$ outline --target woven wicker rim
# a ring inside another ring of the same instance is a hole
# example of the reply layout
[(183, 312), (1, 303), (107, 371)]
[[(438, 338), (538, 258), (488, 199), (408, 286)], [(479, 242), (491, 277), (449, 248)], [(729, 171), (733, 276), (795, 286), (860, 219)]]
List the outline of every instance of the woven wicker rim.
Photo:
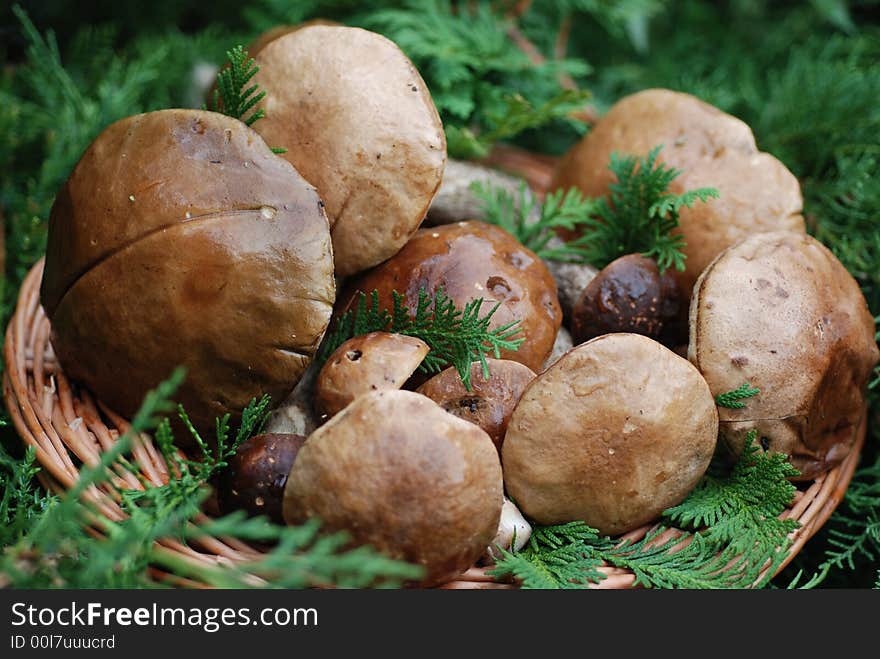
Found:
[[(111, 448), (116, 440), (130, 428), (129, 423), (104, 405), (86, 390), (72, 385), (57, 363), (50, 343), (50, 323), (39, 303), (39, 289), (43, 268), (42, 259), (30, 271), (21, 288), (16, 310), (7, 328), (4, 346), (5, 371), (3, 389), (5, 403), (18, 433), (25, 443), (35, 447), (37, 459), (42, 467), (39, 477), (44, 486), (56, 493), (63, 493), (78, 481), (80, 467), (98, 464), (102, 452)], [(852, 450), (842, 464), (811, 482), (801, 484), (791, 505), (780, 517), (796, 519), (801, 526), (789, 535), (792, 541), (787, 557), (777, 571), (783, 568), (826, 521), (843, 497), (857, 463), (865, 436), (866, 424), (863, 418)], [(144, 433), (135, 439), (128, 464), (114, 464), (112, 484), (89, 488), (83, 496), (110, 520), (119, 521), (126, 516), (114, 497), (113, 488), (143, 489), (144, 485), (131, 471), (135, 467), (145, 483), (156, 486), (166, 483), (169, 476), (164, 462), (149, 436)], [(246, 564), (260, 556), (260, 550), (238, 540), (219, 537), (201, 536), (187, 545), (173, 538), (157, 541), (157, 551), (174, 553), (182, 560), (209, 566), (238, 564), (246, 571)], [(484, 567), (474, 567), (442, 588), (462, 589), (515, 588), (516, 584), (495, 582)], [(595, 588), (629, 588), (636, 578), (632, 572), (610, 566), (599, 568), (606, 576)], [(152, 578), (198, 588), (201, 584), (153, 569)], [(647, 525), (625, 535), (621, 539), (639, 540), (657, 526)], [(209, 519), (203, 515), (195, 520), (197, 524)], [(255, 585), (263, 581), (254, 575)], [(675, 535), (675, 528), (666, 532)], [(672, 536), (664, 535), (657, 542)]]

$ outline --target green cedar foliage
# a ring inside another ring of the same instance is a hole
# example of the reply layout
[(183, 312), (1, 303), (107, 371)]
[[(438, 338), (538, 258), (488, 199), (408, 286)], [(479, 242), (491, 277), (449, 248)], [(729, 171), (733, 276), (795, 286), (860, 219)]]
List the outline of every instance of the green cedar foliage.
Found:
[[(298, 588), (328, 584), (349, 587), (393, 585), (421, 576), (421, 568), (386, 559), (368, 548), (348, 549), (345, 534), (320, 534), (317, 519), (298, 527), (277, 526), (263, 517), (247, 518), (240, 511), (196, 526), (194, 522), (208, 493), (206, 481), (224, 467), (238, 445), (263, 426), (269, 399), (253, 400), (244, 412), (239, 429), (231, 440), (228, 414), (217, 421), (217, 446), (211, 449), (188, 422), (183, 410), (179, 413), (201, 449), (200, 461), (180, 457), (174, 447), (170, 423), (165, 415), (173, 410), (170, 398), (184, 377), (180, 370), (146, 397), (129, 430), (94, 467), (82, 468), (80, 480), (59, 500), (48, 500), (36, 493), (31, 478), (35, 470), (31, 454), (21, 463), (0, 452), (0, 474), (6, 487), (0, 505), (0, 545), (6, 546), (0, 557), (0, 584), (21, 588), (128, 588), (157, 587), (147, 568), (154, 568), (223, 588), (254, 587)], [(152, 428), (169, 472), (177, 475), (164, 486), (116, 492), (129, 518), (118, 522), (108, 520), (81, 497), (89, 487), (108, 484), (112, 466), (117, 460), (127, 465), (133, 437)], [(177, 554), (154, 544), (158, 539), (194, 540), (209, 535), (270, 544), (271, 548), (261, 558), (246, 566), (212, 567), (191, 563)], [(101, 533), (97, 538), (87, 530), (89, 525)]]
[[(680, 209), (718, 197), (718, 192), (713, 188), (701, 188), (678, 194), (669, 192), (669, 186), (682, 172), (657, 161), (661, 147), (657, 146), (644, 157), (612, 153), (609, 168), (617, 178), (610, 186), (609, 196), (596, 199), (586, 198), (574, 189), (549, 193), (536, 223), (528, 220), (533, 205), (522, 190), (518, 202), (507, 191), (478, 184), (473, 188), (482, 201), (486, 221), (500, 225), (544, 259), (585, 262), (601, 269), (620, 256), (637, 252), (656, 260), (661, 272), (672, 266), (681, 271), (685, 269), (684, 238), (673, 231), (679, 224)], [(558, 247), (549, 243), (557, 228), (576, 229), (580, 235)]]
[(732, 409), (743, 409), (746, 405), (743, 400), (754, 396), (760, 393), (760, 389), (753, 387), (746, 382), (736, 389), (718, 394), (715, 398), (716, 406)]
[(755, 433), (751, 432), (741, 457), (731, 471), (725, 474), (720, 463), (716, 463), (683, 502), (663, 513), (663, 525), (640, 540), (620, 542), (602, 535), (582, 522), (535, 528), (528, 544), (519, 552), (501, 551), (502, 557), (491, 572), (498, 577), (517, 577), (525, 588), (581, 588), (600, 582), (605, 576), (596, 569), (604, 564), (631, 570), (636, 576), (635, 585), (663, 588), (746, 588), (765, 585), (768, 577), (785, 558), (789, 542), (786, 535), (797, 528), (797, 521), (777, 518), (794, 497), (795, 488), (788, 479), (798, 474), (784, 455), (765, 453), (754, 445)]
[(393, 305), (391, 311), (379, 307), (378, 291), (372, 291), (368, 304), (366, 293), (360, 292), (354, 309), (345, 312), (324, 339), (316, 359), (319, 364), (325, 362), (334, 351), (348, 339), (375, 331), (386, 331), (416, 337), (425, 342), (431, 349), (419, 367), (422, 372), (437, 373), (449, 366), (455, 367), (464, 384), (470, 391), (471, 364), (476, 361), (481, 364), (483, 375), (488, 378), (489, 370), (486, 358), (487, 352), (499, 359), (501, 350), (517, 350), (524, 340), (515, 336), (521, 333), (520, 321), (514, 321), (493, 329), (489, 329), (491, 319), (501, 302), (497, 303), (489, 311), (481, 315), (484, 298), (479, 298), (467, 303), (463, 309), (458, 309), (442, 288), (430, 293), (421, 287), (414, 314), (408, 309), (401, 294), (393, 290)]

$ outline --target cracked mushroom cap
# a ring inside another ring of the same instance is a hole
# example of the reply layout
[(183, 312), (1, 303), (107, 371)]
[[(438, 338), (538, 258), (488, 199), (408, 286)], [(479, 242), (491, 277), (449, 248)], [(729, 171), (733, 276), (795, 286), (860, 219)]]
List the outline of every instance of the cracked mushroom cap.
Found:
[(440, 184), (446, 159), (446, 143), (441, 121), (428, 90), (418, 71), (395, 43), (380, 35), (360, 28), (326, 25), (312, 25), (288, 32), (262, 45), (254, 57), (260, 69), (253, 80), (267, 95), (261, 104), (266, 116), (253, 125), (270, 146), (287, 148), (283, 156), (318, 189), (330, 220), (337, 276), (347, 276), (382, 262), (397, 252), (419, 227)]
[(359, 395), (373, 391), (388, 389), (400, 389), (418, 368), (431, 348), (425, 342), (415, 337), (385, 332), (374, 332), (354, 337), (345, 342), (331, 354), (319, 373), (316, 385), (315, 402), (320, 413), (331, 417), (339, 412)]
[(502, 475), (498, 455), (489, 437), (479, 427), (448, 414), (426, 397), (411, 391), (389, 390), (362, 395), (311, 435), (298, 454), (285, 488), (283, 510), (287, 523), (296, 524), (315, 516), (323, 520), (323, 529), (349, 531), (355, 544), (367, 544), (393, 558), (424, 566), (426, 573), (421, 585), (435, 585), (450, 579), (472, 566), (486, 549), (497, 532), (503, 501)]
[(506, 491), (528, 517), (543, 525), (582, 520), (606, 534), (615, 535), (635, 529), (681, 501), (691, 491), (708, 467), (716, 444), (718, 417), (714, 400), (704, 379), (693, 365), (650, 338), (630, 333), (606, 334), (573, 348), (528, 386), (513, 413), (501, 451)]
[(680, 210), (680, 230), (685, 240), (686, 270), (680, 277), (684, 291), (688, 294), (700, 273), (721, 250), (754, 233), (779, 230), (804, 231), (800, 185), (794, 175), (776, 158), (758, 150), (752, 131), (744, 122), (690, 95), (663, 89), (650, 89), (622, 98), (598, 121), (589, 134), (570, 150), (559, 165), (549, 189), (577, 187), (590, 196), (606, 195), (615, 177), (608, 169), (611, 153), (645, 156), (654, 146), (663, 145), (658, 159), (684, 172), (669, 185), (674, 193), (702, 187), (715, 187), (721, 197)]
[(345, 292), (340, 295), (340, 309), (344, 310), (355, 300), (358, 290), (368, 295), (374, 290), (378, 291), (380, 308), (391, 309), (395, 290), (404, 296), (403, 302), (413, 313), (417, 307), (419, 290), (424, 287), (430, 294), (442, 288), (460, 310), (476, 298), (484, 298), (481, 315), (488, 313), (497, 301), (500, 305), (492, 317), (489, 325), (490, 329), (520, 320), (524, 341), (518, 351), (502, 351), (499, 357), (523, 363), (534, 371), (540, 370), (545, 360), (550, 354), (562, 320), (555, 281), (543, 261), (516, 240), (513, 236), (497, 226), (477, 221), (469, 221), (419, 230), (400, 252), (384, 263), (346, 282)]
[(691, 334), (688, 357), (703, 374), (714, 395), (730, 391), (746, 382), (761, 390), (740, 409), (719, 408), (721, 441), (735, 452), (741, 451), (748, 431), (756, 429), (766, 448), (788, 454), (803, 479), (811, 479), (838, 464), (849, 453), (865, 409), (866, 386), (878, 357), (874, 321), (856, 281), (826, 247), (808, 234), (777, 232), (753, 236), (724, 251), (703, 273), (695, 288), (690, 311)]
[(470, 379), (471, 390), (466, 388), (457, 370), (453, 367), (448, 368), (433, 377), (419, 387), (417, 392), (427, 396), (448, 412), (481, 427), (489, 436), (500, 451), (510, 417), (525, 388), (535, 377), (535, 373), (525, 365), (511, 360), (502, 360), (487, 358), (489, 377), (484, 377), (482, 366), (478, 361), (471, 364)]
[(107, 127), (88, 148), (57, 195), (50, 216), (45, 269), (40, 299), (52, 324), (52, 343), (65, 372), (122, 415), (134, 414), (146, 393), (182, 364), (188, 374), (176, 396), (198, 428), (211, 429), (216, 416), (239, 413), (253, 397), (268, 394), (279, 402), (293, 388), (308, 364), (329, 321), (336, 296), (329, 226), (316, 191), (290, 164), (274, 155), (259, 135), (239, 121), (216, 113), (192, 110), (163, 110), (129, 117)]

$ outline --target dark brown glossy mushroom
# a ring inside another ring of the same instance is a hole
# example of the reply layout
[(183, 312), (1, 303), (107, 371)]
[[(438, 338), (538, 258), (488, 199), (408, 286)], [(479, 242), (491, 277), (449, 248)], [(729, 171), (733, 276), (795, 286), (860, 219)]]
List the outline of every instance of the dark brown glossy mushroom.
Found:
[(448, 368), (421, 385), (416, 391), (429, 397), (449, 413), (479, 426), (489, 435), (496, 447), (500, 451), (511, 414), (528, 383), (535, 377), (535, 373), (523, 364), (509, 360), (487, 359), (490, 372), (488, 379), (484, 375), (481, 364), (476, 362), (471, 365), (470, 381), (471, 389), (467, 389), (455, 368)]
[(266, 433), (250, 438), (241, 444), (218, 479), (217, 496), (221, 511), (226, 514), (236, 510), (244, 510), (250, 515), (265, 515), (275, 522), (283, 523), (282, 507), (283, 495), (289, 473), (300, 449), (306, 440), (304, 436), (292, 434)]
[(523, 363), (534, 371), (539, 370), (550, 353), (562, 320), (555, 282), (544, 263), (532, 252), (523, 246), (511, 235), (499, 227), (479, 221), (469, 221), (419, 230), (407, 244), (391, 259), (347, 282), (346, 292), (341, 295), (338, 310), (344, 310), (354, 301), (358, 292), (378, 291), (380, 306), (391, 309), (394, 290), (402, 294), (404, 304), (412, 311), (416, 309), (420, 287), (432, 294), (441, 287), (460, 309), (477, 297), (486, 300), (480, 314), (487, 314), (497, 302), (501, 303), (490, 322), (490, 329), (515, 321), (521, 321), (523, 343), (518, 351), (502, 351), (500, 357)]
[(52, 324), (52, 344), (66, 374), (87, 387), (116, 412), (128, 416), (135, 413), (146, 393), (182, 365), (187, 377), (175, 396), (207, 438), (212, 437), (215, 417), (240, 413), (253, 397), (267, 394), (280, 403), (302, 376), (330, 319), (336, 294), (329, 226), (316, 190), (288, 163), (274, 155), (260, 136), (240, 121), (212, 112), (174, 109), (135, 115), (110, 125), (90, 145), (57, 195), (50, 216), (45, 269), (40, 299)]
[(675, 279), (669, 270), (661, 275), (656, 261), (638, 254), (630, 254), (618, 258), (600, 271), (584, 290), (572, 313), (571, 328), (574, 343), (579, 344), (606, 333), (617, 332), (631, 332), (658, 339), (665, 334), (672, 344), (686, 343), (686, 333), (681, 337), (682, 322), (677, 322), (683, 315), (683, 297)]

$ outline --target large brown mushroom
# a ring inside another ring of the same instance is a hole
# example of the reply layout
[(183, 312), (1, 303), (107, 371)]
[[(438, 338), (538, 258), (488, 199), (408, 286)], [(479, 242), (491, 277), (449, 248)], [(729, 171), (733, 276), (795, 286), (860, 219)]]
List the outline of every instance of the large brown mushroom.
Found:
[(811, 479), (838, 464), (849, 453), (865, 410), (866, 386), (878, 358), (874, 322), (858, 284), (828, 248), (807, 234), (778, 232), (755, 235), (722, 252), (697, 281), (690, 312), (691, 333), (688, 356), (704, 376), (714, 395), (733, 390), (746, 382), (761, 391), (740, 409), (720, 408), (720, 437), (724, 444), (739, 453), (750, 430), (755, 430), (764, 448), (788, 454), (803, 479)]
[(215, 417), (241, 411), (253, 397), (268, 394), (278, 402), (293, 388), (308, 364), (329, 321), (336, 295), (329, 226), (317, 193), (290, 164), (274, 155), (260, 136), (241, 122), (216, 113), (192, 110), (163, 110), (126, 118), (107, 127), (89, 147), (57, 195), (51, 212), (41, 301), (52, 323), (52, 343), (65, 372), (123, 415), (133, 415), (147, 392), (182, 364), (187, 377), (176, 396), (198, 428), (212, 430)]
[(345, 292), (341, 294), (339, 307), (343, 309), (350, 305), (359, 291), (368, 295), (374, 290), (378, 291), (380, 307), (391, 309), (394, 290), (403, 295), (403, 303), (414, 313), (417, 305), (419, 290), (423, 288), (432, 294), (441, 287), (460, 309), (478, 297), (486, 300), (480, 314), (487, 314), (498, 301), (500, 305), (490, 321), (490, 329), (515, 321), (520, 321), (524, 342), (518, 351), (502, 351), (500, 357), (523, 363), (534, 371), (539, 371), (552, 349), (562, 318), (556, 293), (556, 284), (543, 262), (508, 233), (497, 226), (477, 221), (469, 221), (419, 230), (398, 254), (384, 263), (347, 282)]
[(511, 360), (500, 360), (488, 358), (487, 362), (489, 369), (489, 378), (485, 377), (480, 362), (471, 364), (470, 379), (470, 390), (465, 386), (457, 370), (451, 366), (418, 387), (417, 392), (427, 396), (449, 413), (478, 425), (487, 433), (500, 451), (510, 417), (526, 386), (535, 377), (535, 373), (525, 365)]
[(288, 149), (284, 155), (318, 190), (325, 203), (331, 227), (337, 275), (346, 276), (382, 262), (398, 251), (420, 225), (441, 182), (446, 156), (446, 142), (441, 122), (426, 85), (413, 64), (393, 42), (378, 34), (358, 28), (328, 25), (309, 25), (261, 42), (255, 57), (259, 70), (253, 80), (267, 95), (261, 104), (266, 116), (253, 125), (271, 146)]
[(528, 386), (513, 413), (501, 451), (507, 493), (527, 516), (543, 525), (582, 520), (606, 534), (614, 535), (634, 529), (653, 519), (665, 509), (680, 502), (690, 492), (708, 467), (716, 442), (718, 416), (713, 398), (701, 374), (687, 361), (648, 337), (629, 333), (606, 334), (572, 349)]
[(339, 412), (359, 395), (373, 391), (401, 388), (420, 365), (429, 351), (429, 346), (423, 341), (414, 337), (385, 332), (374, 332), (350, 338), (332, 353), (318, 375), (315, 394), (315, 403), (320, 414), (332, 416)]
[(758, 150), (751, 130), (744, 122), (690, 95), (663, 89), (650, 89), (622, 98), (597, 123), (588, 135), (568, 152), (559, 165), (550, 189), (576, 187), (592, 197), (606, 195), (614, 178), (608, 167), (612, 152), (643, 156), (655, 147), (661, 145), (660, 160), (682, 171), (669, 187), (676, 193), (702, 187), (714, 187), (720, 192), (720, 198), (680, 210), (680, 233), (685, 238), (686, 270), (680, 277), (686, 296), (701, 272), (718, 253), (726, 247), (754, 233), (778, 230), (804, 231), (800, 185), (793, 174), (773, 156)]
[(421, 565), (426, 572), (421, 585), (434, 585), (454, 577), (474, 564), (498, 531), (503, 499), (502, 475), (498, 455), (489, 437), (479, 427), (448, 414), (426, 397), (410, 391), (388, 390), (362, 395), (311, 435), (298, 455), (288, 479), (283, 504), (284, 518), (290, 523), (300, 523), (314, 516), (322, 519), (324, 529), (348, 531), (355, 544), (367, 544), (393, 558)]

